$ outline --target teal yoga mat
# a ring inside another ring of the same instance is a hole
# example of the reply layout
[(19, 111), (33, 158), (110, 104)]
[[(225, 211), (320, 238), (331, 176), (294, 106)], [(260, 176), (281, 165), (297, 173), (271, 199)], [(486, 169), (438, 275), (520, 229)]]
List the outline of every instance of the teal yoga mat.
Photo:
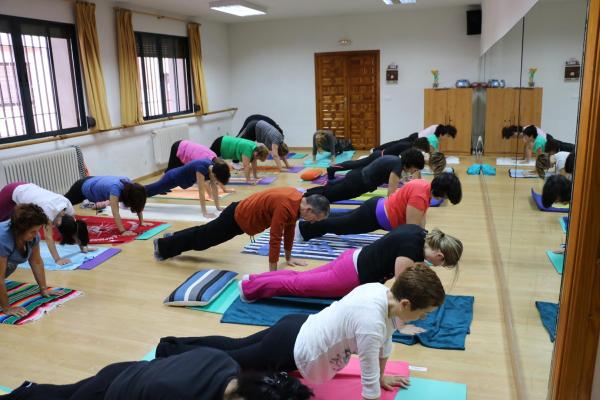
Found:
[(549, 249), (546, 253), (548, 257), (555, 269), (559, 274), (563, 274), (564, 258), (564, 253), (558, 254), (557, 254), (550, 250)]
[(223, 314), (235, 300), (235, 299), (239, 297), (239, 289), (237, 280), (232, 280), (228, 287), (221, 292), (217, 298), (213, 300), (209, 305), (203, 306), (187, 307), (194, 310), (207, 312), (219, 314)]
[(301, 159), (305, 158), (308, 154), (306, 153), (295, 153), (291, 156), (286, 157), (289, 159)]
[(427, 379), (414, 377), (410, 377), (410, 387), (405, 390), (403, 389), (399, 390), (395, 398), (395, 400), (467, 400), (467, 387), (465, 384)]
[(568, 229), (568, 217), (560, 217), (559, 220), (559, 222), (564, 233), (567, 233)]
[(169, 224), (163, 224), (158, 226), (143, 233), (136, 238), (136, 240), (147, 240), (155, 236), (161, 232), (165, 230), (170, 228), (172, 226)]
[(12, 391), (13, 390), (7, 387), (3, 386), (0, 385), (0, 395), (7, 394), (11, 393)]
[[(328, 167), (330, 164), (331, 158), (330, 160), (331, 154), (328, 152), (317, 153), (316, 159), (316, 163), (313, 163), (312, 157), (308, 160), (304, 161), (305, 166), (312, 167)], [(336, 156), (336, 163), (339, 163), (351, 160), (355, 152), (356, 151), (346, 151)]]
[(144, 361), (150, 361), (155, 359), (156, 348), (154, 348), (144, 356), (141, 360)]

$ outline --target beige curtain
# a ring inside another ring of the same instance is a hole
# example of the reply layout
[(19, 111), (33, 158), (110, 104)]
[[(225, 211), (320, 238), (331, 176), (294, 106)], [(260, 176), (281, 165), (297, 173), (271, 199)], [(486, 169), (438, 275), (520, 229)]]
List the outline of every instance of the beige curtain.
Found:
[(77, 35), (81, 61), (85, 84), (88, 110), (88, 114), (96, 119), (96, 128), (101, 130), (111, 128), (111, 123), (107, 105), (105, 84), (102, 67), (100, 60), (100, 55), (97, 30), (95, 16), (95, 4), (76, 2), (75, 6)]
[(199, 25), (195, 23), (189, 23), (187, 27), (188, 31), (188, 35), (190, 55), (190, 61), (192, 80), (192, 84), (194, 95), (194, 103), (200, 105), (200, 112), (203, 113), (208, 112), (208, 105), (202, 60), (201, 44), (199, 28)]
[(131, 11), (119, 8), (116, 12), (117, 40), (119, 68), (120, 92), (121, 122), (124, 126), (134, 125), (143, 122), (143, 116), (141, 102), (141, 86), (138, 71), (136, 45), (132, 22), (132, 15)]

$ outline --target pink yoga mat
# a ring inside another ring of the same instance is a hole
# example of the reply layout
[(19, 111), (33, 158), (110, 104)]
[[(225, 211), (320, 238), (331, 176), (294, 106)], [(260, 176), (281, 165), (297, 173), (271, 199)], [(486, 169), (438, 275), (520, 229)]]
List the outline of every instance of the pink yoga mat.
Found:
[[(310, 387), (314, 392), (315, 396), (312, 400), (329, 400), (333, 399), (354, 400), (362, 400), (362, 389), (360, 373), (360, 365), (357, 357), (352, 357), (348, 365), (336, 375), (334, 379), (321, 384), (312, 384), (303, 379), (303, 383)], [(400, 361), (388, 361), (386, 367), (385, 375), (392, 375), (409, 376), (409, 363)], [(381, 400), (393, 400), (398, 391), (398, 387), (393, 391), (381, 390)]]

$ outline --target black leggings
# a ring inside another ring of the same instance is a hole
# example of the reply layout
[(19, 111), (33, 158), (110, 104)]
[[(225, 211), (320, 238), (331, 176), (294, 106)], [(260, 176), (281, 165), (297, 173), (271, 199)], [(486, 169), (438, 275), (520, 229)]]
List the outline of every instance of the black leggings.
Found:
[(256, 141), (256, 133), (255, 129), (256, 125), (259, 121), (260, 120), (252, 120), (238, 133), (237, 137), (247, 139), (247, 140)]
[(172, 169), (180, 167), (184, 165), (181, 161), (177, 156), (177, 154), (178, 148), (181, 142), (181, 140), (174, 142), (171, 147), (169, 159), (167, 167), (165, 171), (166, 172)]
[(383, 151), (373, 151), (369, 156), (361, 159), (347, 161), (337, 164), (331, 166), (330, 169), (328, 167), (328, 174), (331, 168), (334, 172), (346, 170), (352, 170), (365, 167), (375, 160), (383, 155)]
[(124, 371), (137, 362), (122, 362), (109, 365), (100, 370), (96, 375), (73, 384), (62, 385), (42, 384), (32, 384), (28, 387), (22, 387), (15, 389), (12, 393), (5, 396), (0, 396), (0, 398), (8, 400), (103, 400), (105, 396), (105, 392), (113, 381)]
[(408, 137), (393, 141), (385, 143), (381, 145), (374, 148), (373, 151), (375, 151), (384, 150), (401, 142), (407, 142), (411, 144), (415, 142), (418, 138), (418, 134), (417, 132), (408, 136)]
[(382, 228), (379, 224), (376, 217), (376, 211), (378, 200), (382, 197), (373, 197), (365, 202), (357, 208), (349, 212), (340, 214), (335, 214), (323, 220), (314, 223), (303, 221), (299, 223), (300, 232), (304, 241), (323, 236), (327, 233), (333, 233), (339, 235), (368, 233)]
[(198, 347), (209, 347), (225, 351), (239, 364), (242, 370), (273, 371), (293, 371), (297, 369), (294, 357), (294, 345), (300, 329), (309, 315), (291, 314), (284, 317), (271, 327), (244, 338), (232, 338), (221, 336), (216, 336), (181, 338), (170, 337), (162, 338), (156, 350), (156, 357), (166, 357), (192, 350)]
[(219, 157), (221, 156), (221, 145), (223, 138), (223, 136), (221, 136), (214, 141), (211, 146), (210, 149), (212, 151)]
[(363, 178), (361, 168), (350, 172), (342, 179), (336, 181), (332, 181), (323, 186), (319, 186), (311, 188), (306, 191), (305, 196), (317, 194), (324, 196), (332, 203), (343, 200), (351, 199), (376, 189), (376, 187), (373, 187), (366, 184)]
[(83, 202), (86, 198), (82, 192), (82, 187), (84, 183), (87, 179), (92, 178), (89, 176), (78, 180), (73, 184), (69, 190), (64, 196), (74, 205), (78, 204)]
[(217, 218), (204, 225), (189, 228), (176, 232), (171, 236), (157, 240), (158, 253), (165, 259), (177, 256), (186, 251), (193, 250), (201, 251), (225, 242), (236, 236), (244, 233), (235, 220), (234, 215), (238, 202), (234, 202), (227, 206)]

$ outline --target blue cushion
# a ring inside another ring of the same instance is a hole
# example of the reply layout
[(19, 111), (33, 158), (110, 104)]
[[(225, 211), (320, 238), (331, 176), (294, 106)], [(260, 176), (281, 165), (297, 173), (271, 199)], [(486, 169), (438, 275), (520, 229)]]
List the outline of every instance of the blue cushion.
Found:
[(208, 269), (199, 271), (190, 276), (187, 280), (178, 287), (164, 300), (164, 304), (172, 306), (204, 306), (208, 304), (222, 292), (232, 281), (237, 276), (236, 272), (214, 269)]

